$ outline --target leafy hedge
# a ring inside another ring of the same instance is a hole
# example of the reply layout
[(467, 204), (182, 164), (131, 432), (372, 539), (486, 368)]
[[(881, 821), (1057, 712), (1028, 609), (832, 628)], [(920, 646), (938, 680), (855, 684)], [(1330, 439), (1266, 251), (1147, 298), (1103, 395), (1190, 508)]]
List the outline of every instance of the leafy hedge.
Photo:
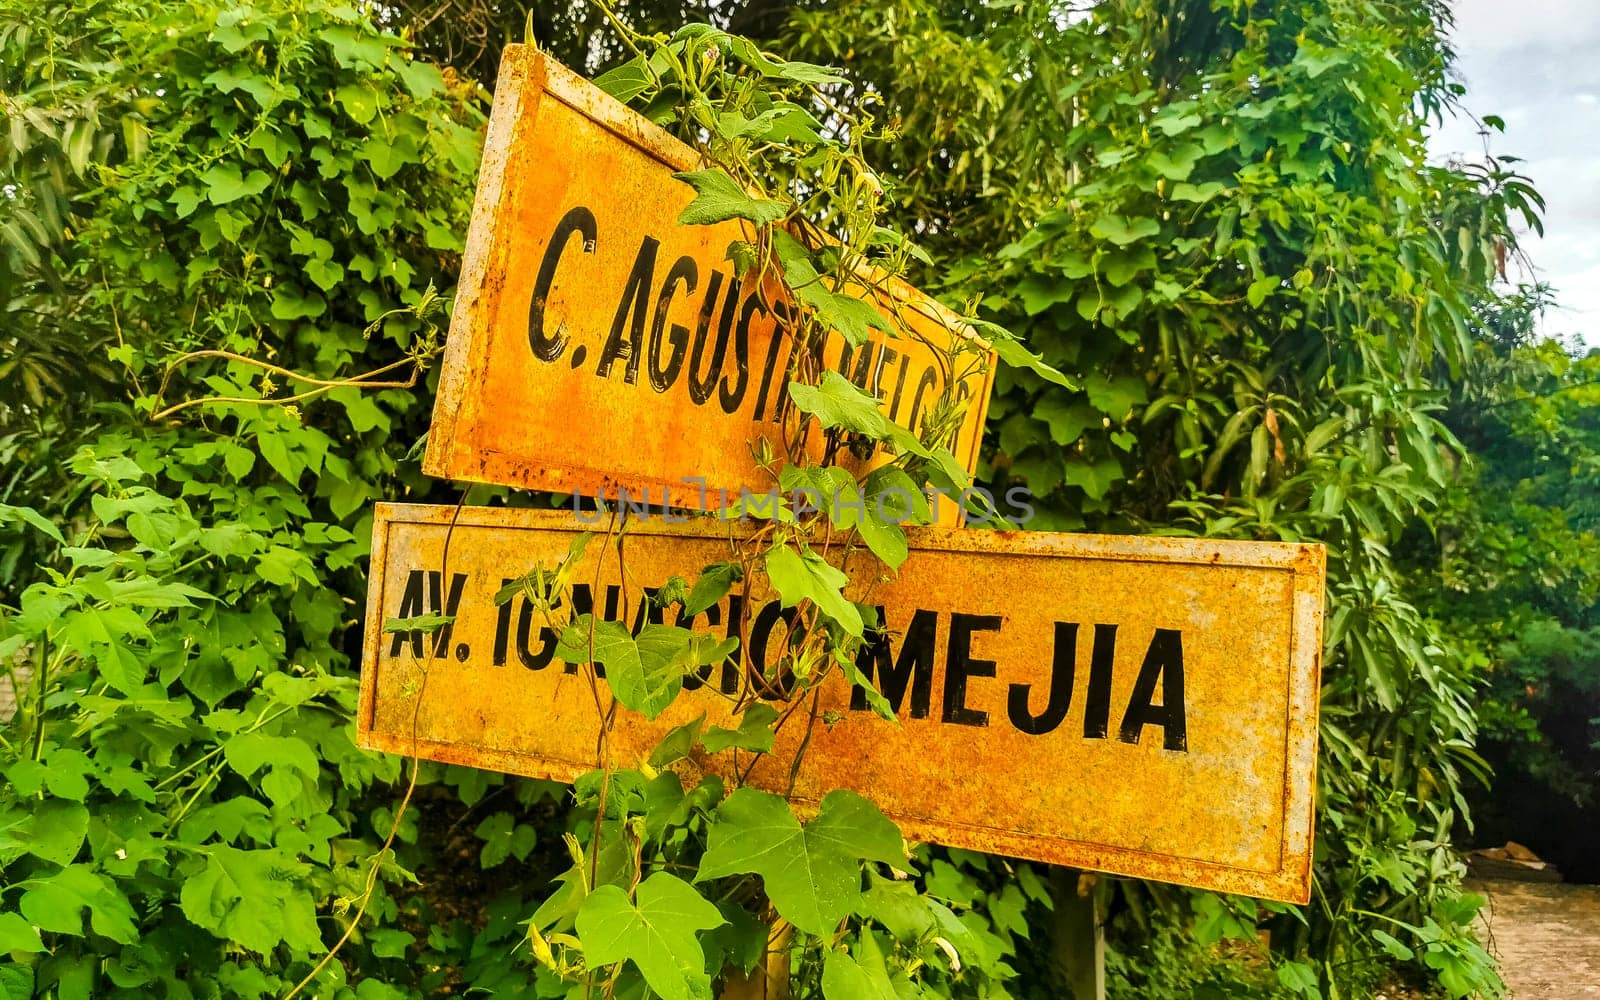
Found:
[[(454, 84), (348, 5), (288, 0), (250, 6), (110, 1), (95, 4), (14, 4), (0, 37), (0, 71), (9, 127), (0, 145), (13, 184), (6, 237), (8, 339), (42, 363), (7, 372), (0, 417), (8, 446), (6, 501), (49, 511), (56, 526), (6, 522), (0, 663), (32, 671), (0, 751), (0, 955), (5, 994), (172, 996), (280, 996), (325, 952), (384, 839), (399, 761), (354, 748), (352, 636), (359, 631), (370, 500), (429, 488), (404, 456), (425, 429), (427, 400), (416, 377), (440, 346), (438, 295), (453, 281), (476, 162), (482, 102), (475, 86)], [(382, 981), (412, 982), (422, 944), (392, 927), (399, 903), (381, 890), (375, 910), (388, 924), (349, 954), (349, 971), (380, 972), (360, 985), (359, 996), (406, 995)], [(339, 383), (361, 376), (396, 388), (326, 386), (306, 376)], [(228, 396), (240, 402), (173, 410), (174, 402)], [(382, 884), (405, 879), (404, 863), (390, 855)], [(253, 399), (304, 393), (294, 405), (255, 405)], [(325, 977), (342, 981), (348, 966), (334, 962)]]

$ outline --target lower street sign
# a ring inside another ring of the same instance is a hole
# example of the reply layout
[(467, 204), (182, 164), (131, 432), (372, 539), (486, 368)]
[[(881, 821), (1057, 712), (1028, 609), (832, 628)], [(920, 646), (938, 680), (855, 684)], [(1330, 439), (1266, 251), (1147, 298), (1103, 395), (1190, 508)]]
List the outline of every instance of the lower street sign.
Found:
[[(895, 576), (864, 574), (851, 599), (878, 607), (887, 631), (863, 647), (857, 663), (894, 707), (899, 724), (875, 716), (862, 694), (836, 675), (826, 680), (800, 767), (789, 770), (809, 727), (800, 719), (781, 729), (774, 753), (755, 761), (747, 782), (786, 795), (803, 812), (836, 787), (870, 796), (912, 839), (1303, 904), (1309, 899), (1324, 555), (1321, 545), (910, 528), (910, 555)], [(501, 586), (537, 566), (555, 567), (584, 523), (559, 512), (379, 504), (376, 511), (358, 729), (362, 746), (567, 782), (596, 766), (600, 719), (586, 674), (556, 659), (557, 637), (521, 596), (497, 606)], [(730, 557), (730, 525), (699, 518), (689, 523), (630, 522), (621, 547), (590, 544), (572, 574), (571, 608), (638, 625), (650, 619), (645, 592)], [(705, 714), (710, 725), (725, 724), (741, 677), (736, 656), (708, 669), (657, 720), (619, 711), (607, 752), (622, 766), (643, 761), (667, 730)], [(760, 577), (682, 625), (738, 639), (749, 664), (769, 668), (780, 659), (791, 614)], [(455, 616), (437, 633), (383, 633), (384, 620), (434, 613)], [(726, 754), (691, 761), (717, 770)]]

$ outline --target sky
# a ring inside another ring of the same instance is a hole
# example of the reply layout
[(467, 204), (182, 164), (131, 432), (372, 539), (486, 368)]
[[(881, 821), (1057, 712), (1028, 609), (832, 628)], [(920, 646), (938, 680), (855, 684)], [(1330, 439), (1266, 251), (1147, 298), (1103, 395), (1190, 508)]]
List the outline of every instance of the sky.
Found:
[[(1543, 333), (1563, 339), (1578, 335), (1590, 346), (1600, 346), (1600, 0), (1455, 0), (1457, 71), (1468, 89), (1463, 104), (1472, 115), (1499, 115), (1506, 123), (1505, 134), (1491, 133), (1489, 147), (1493, 154), (1523, 157), (1517, 167), (1547, 200), (1544, 238), (1528, 233), (1522, 242), (1538, 277), (1554, 286), (1558, 307), (1544, 318)], [(1484, 141), (1471, 118), (1461, 117), (1447, 123), (1430, 139), (1430, 153), (1441, 160), (1458, 153), (1480, 159)]]

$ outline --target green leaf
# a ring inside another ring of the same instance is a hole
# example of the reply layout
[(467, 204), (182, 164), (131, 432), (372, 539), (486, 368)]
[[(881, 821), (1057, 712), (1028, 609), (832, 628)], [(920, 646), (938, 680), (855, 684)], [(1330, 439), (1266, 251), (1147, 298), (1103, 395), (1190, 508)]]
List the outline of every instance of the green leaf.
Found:
[[(1049, 382), (1070, 389), (1077, 389), (1077, 383), (1043, 360), (1043, 355), (1030, 351), (1007, 330), (997, 324), (974, 319), (973, 325), (995, 351), (1000, 360), (1011, 367), (1029, 370)], [(1043, 311), (1030, 309), (1031, 312)]]
[[(13, 963), (0, 964), (0, 1000), (32, 1000), (35, 996), (35, 974), (32, 967)], [(68, 992), (64, 989), (57, 989), (57, 995), (65, 997)], [(0, 914), (1, 918), (9, 914)]]
[(684, 604), (685, 617), (699, 615), (720, 601), (729, 593), (733, 584), (743, 580), (743, 570), (740, 564), (732, 562), (721, 562), (705, 567), (702, 571)]
[(416, 143), (409, 135), (404, 135), (394, 138), (375, 136), (362, 146), (358, 157), (370, 166), (375, 176), (382, 180), (389, 180), (403, 168), (419, 160)]
[[(205, 75), (201, 82), (216, 88), (218, 92), (226, 94), (241, 90), (250, 95), (263, 110), (270, 110), (280, 102), (280, 90), (271, 77), (254, 72), (249, 62), (241, 59)], [(282, 96), (286, 97), (299, 94), (297, 88), (287, 86), (282, 88)]]
[(830, 86), (848, 83), (847, 79), (827, 67), (807, 62), (795, 61), (778, 61), (776, 69), (767, 71), (767, 75), (814, 86)]
[(702, 943), (708, 955), (708, 968), (720, 968), (728, 964), (745, 973), (751, 972), (767, 953), (770, 928), (737, 902), (724, 902), (718, 906), (727, 922), (705, 934)]
[(327, 43), (339, 65), (347, 69), (358, 68), (364, 65), (375, 68), (383, 66), (389, 49), (381, 36), (340, 26), (323, 28), (318, 34)]
[(382, 628), (382, 634), (389, 634), (419, 631), (428, 634), (432, 634), (455, 621), (455, 616), (436, 613), (426, 613), (421, 615), (403, 618), (393, 617), (385, 619)]
[(474, 835), (485, 842), (480, 852), (480, 866), (484, 869), (494, 868), (512, 856), (523, 861), (536, 844), (536, 830), (531, 826), (524, 824), (516, 824), (512, 815), (507, 812), (501, 811), (492, 814), (477, 825)]
[(1192, 143), (1186, 143), (1165, 152), (1153, 151), (1149, 154), (1147, 162), (1159, 175), (1173, 181), (1185, 181), (1189, 176), (1195, 164), (1205, 152), (1201, 147)]
[(330, 261), (326, 261), (314, 258), (306, 262), (304, 269), (307, 276), (319, 287), (325, 291), (330, 290), (344, 278), (344, 269), (340, 264)]
[(810, 386), (797, 382), (789, 384), (789, 394), (800, 410), (815, 417), (824, 429), (837, 428), (865, 436), (873, 440), (891, 442), (901, 452), (930, 458), (930, 452), (910, 432), (892, 422), (879, 408), (878, 400), (832, 369), (823, 372), (819, 386)]
[(1130, 219), (1120, 215), (1108, 214), (1097, 218), (1090, 229), (1091, 235), (1123, 247), (1144, 238), (1157, 235), (1160, 231), (1160, 225), (1155, 219), (1144, 217)]
[(745, 787), (734, 792), (718, 809), (696, 881), (746, 874), (758, 874), (779, 913), (804, 932), (821, 936), (831, 934), (841, 919), (855, 908), (861, 897), (861, 867), (864, 860), (904, 866), (906, 859), (898, 829), (870, 802), (854, 792), (836, 789), (824, 798), (817, 816), (802, 827), (782, 797)]
[[(868, 870), (868, 888), (863, 894), (856, 912), (861, 916), (874, 920), (903, 942), (912, 942), (922, 937), (933, 927), (935, 918), (928, 905), (928, 899), (921, 894), (915, 886), (907, 882), (890, 879)], [(1018, 874), (1032, 870), (1027, 868), (1017, 868)]]
[(620, 102), (627, 103), (653, 85), (653, 81), (642, 59), (636, 57), (594, 78), (593, 83)]
[(735, 219), (743, 219), (759, 225), (767, 225), (781, 220), (788, 212), (787, 205), (778, 201), (753, 198), (746, 194), (728, 174), (714, 167), (698, 171), (675, 173), (675, 177), (691, 185), (698, 194), (677, 218), (680, 225), (708, 225)]
[(1281, 283), (1277, 277), (1269, 276), (1258, 279), (1251, 283), (1247, 290), (1246, 297), (1250, 307), (1261, 307), (1270, 293), (1278, 289)]
[(1066, 463), (1064, 480), (1067, 484), (1079, 487), (1092, 499), (1097, 500), (1105, 496), (1112, 485), (1124, 477), (1123, 469), (1115, 457), (1105, 457), (1093, 461), (1073, 460)]
[(925, 496), (908, 474), (894, 466), (884, 466), (869, 475), (862, 491), (858, 492), (853, 482), (848, 482), (840, 501), (829, 513), (833, 523), (842, 530), (856, 529), (870, 550), (891, 569), (898, 569), (909, 555), (909, 549), (902, 523), (926, 523), (930, 517)]
[(362, 125), (370, 123), (377, 115), (379, 98), (377, 93), (370, 84), (348, 84), (338, 87), (334, 94), (335, 99), (355, 122)]
[(57, 865), (69, 865), (77, 855), (87, 835), (89, 826), (89, 810), (79, 802), (53, 798), (38, 804), (31, 819), (30, 833), (25, 842), (29, 853)]
[(29, 879), (20, 884), (27, 889), (21, 897), (19, 907), (24, 918), (43, 930), (79, 936), (83, 936), (82, 913), (86, 908), (90, 913), (90, 924), (95, 932), (123, 944), (132, 944), (139, 937), (133, 921), (133, 911), (127, 900), (108, 878), (94, 871), (87, 865), (69, 865), (52, 875)]
[(585, 898), (576, 918), (576, 927), (587, 964), (592, 968), (630, 960), (653, 990), (665, 1000), (710, 999), (711, 981), (705, 970), (705, 955), (695, 933), (724, 924), (722, 913), (688, 884), (669, 873), (657, 871), (638, 885), (634, 901), (619, 886), (603, 885)]
[(887, 699), (861, 670), (854, 660), (842, 651), (836, 649), (834, 658), (847, 680), (856, 688), (862, 691), (870, 708), (881, 718), (898, 725), (899, 721), (893, 707)]
[(443, 76), (438, 67), (423, 59), (401, 59), (396, 69), (411, 96), (418, 101), (423, 101), (446, 92)]
[(256, 442), (259, 453), (286, 482), (296, 483), (303, 467), (289, 445), (290, 435), (283, 433), (264, 431), (257, 434)]
[(720, 752), (731, 747), (754, 752), (766, 753), (772, 751), (775, 735), (772, 725), (779, 717), (778, 711), (766, 703), (754, 702), (747, 707), (741, 717), (738, 728), (732, 730), (720, 727), (710, 727), (701, 741), (709, 753)]
[(705, 712), (701, 714), (691, 721), (675, 727), (664, 736), (650, 754), (648, 761), (652, 768), (660, 769), (689, 756), (698, 741), (705, 722)]
[(1069, 445), (1077, 442), (1086, 430), (1102, 427), (1103, 414), (1087, 404), (1071, 402), (1059, 393), (1047, 396), (1035, 405), (1033, 414), (1048, 424), (1052, 441), (1059, 445)]
[(841, 949), (829, 951), (825, 960), (822, 981), (823, 996), (828, 1000), (900, 1000), (885, 967), (882, 955), (870, 931), (863, 931), (859, 937), (858, 949), (859, 961)]
[(0, 955), (15, 952), (38, 953), (45, 950), (38, 931), (30, 922), (16, 912), (0, 912)]
[(249, 141), (248, 147), (262, 151), (273, 168), (282, 168), (292, 155), (300, 152), (302, 147), (295, 133), (287, 130), (280, 132), (264, 128), (255, 133)]
[[(595, 662), (604, 666), (607, 681), (618, 700), (626, 707), (653, 719), (669, 706), (681, 689), (685, 671), (702, 664), (691, 662), (701, 651), (690, 643), (692, 634), (687, 629), (648, 623), (636, 639), (623, 624), (612, 621), (594, 621), (591, 615), (582, 615), (564, 630), (556, 655), (567, 663)], [(591, 622), (593, 631), (592, 657), (590, 647)]]
[(257, 572), (261, 579), (278, 586), (290, 586), (297, 578), (315, 586), (319, 583), (310, 560), (305, 553), (287, 546), (271, 545), (256, 560)]
[(308, 952), (322, 949), (310, 893), (296, 884), (311, 870), (279, 850), (242, 850), (219, 844), (205, 848), (206, 863), (202, 869), (184, 880), (179, 898), (183, 914), (195, 924), (258, 953), (268, 953), (280, 943), (288, 943), (293, 949)]
[(205, 185), (208, 198), (215, 205), (222, 205), (257, 194), (266, 189), (271, 182), (271, 176), (262, 170), (251, 170), (248, 175), (242, 175), (238, 165), (230, 163), (220, 163), (201, 174), (200, 179)]
[(1414, 951), (1409, 947), (1391, 935), (1381, 929), (1374, 929), (1370, 932), (1374, 938), (1392, 958), (1403, 961), (1410, 961), (1414, 956)]
[(851, 635), (860, 636), (863, 628), (859, 610), (843, 596), (842, 589), (849, 582), (847, 575), (807, 548), (803, 553), (783, 543), (769, 550), (765, 562), (768, 577), (780, 596), (784, 607), (792, 607), (808, 599), (826, 616), (836, 622)]
[(1193, 203), (1202, 203), (1210, 200), (1227, 189), (1226, 185), (1215, 180), (1198, 185), (1185, 182), (1174, 184), (1169, 196), (1172, 200)]
[(841, 293), (828, 290), (814, 283), (801, 295), (802, 299), (815, 307), (820, 321), (830, 328), (836, 330), (853, 346), (859, 346), (870, 340), (872, 328), (892, 333), (888, 323), (880, 312), (866, 301)]
[(1310, 998), (1321, 998), (1321, 993), (1316, 973), (1313, 967), (1305, 962), (1283, 962), (1277, 969), (1277, 980), (1285, 988)]
[(55, 524), (30, 507), (18, 506), (0, 503), (0, 524), (9, 522), (26, 524), (34, 528), (59, 544), (64, 544), (64, 538)]
[(1148, 385), (1142, 377), (1131, 375), (1111, 377), (1095, 373), (1085, 380), (1084, 388), (1092, 405), (1114, 421), (1122, 421), (1134, 406), (1146, 402), (1148, 398)]

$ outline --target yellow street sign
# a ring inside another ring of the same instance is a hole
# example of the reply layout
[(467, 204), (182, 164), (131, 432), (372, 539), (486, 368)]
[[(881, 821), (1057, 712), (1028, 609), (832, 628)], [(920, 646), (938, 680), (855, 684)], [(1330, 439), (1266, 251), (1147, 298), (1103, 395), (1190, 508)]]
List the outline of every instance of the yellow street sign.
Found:
[[(895, 576), (881, 575), (862, 552), (848, 597), (878, 609), (886, 630), (864, 646), (856, 662), (894, 707), (898, 725), (880, 718), (836, 671), (821, 683), (818, 699), (780, 728), (773, 755), (738, 761), (750, 784), (785, 795), (803, 812), (836, 787), (868, 795), (915, 840), (1301, 903), (1309, 900), (1324, 554), (1320, 545), (909, 528), (910, 555)], [(376, 511), (358, 729), (362, 746), (566, 782), (595, 767), (605, 682), (556, 658), (557, 633), (522, 595), (496, 605), (501, 586), (540, 565), (554, 568), (584, 525), (567, 512), (379, 504)], [(739, 639), (739, 653), (686, 679), (686, 691), (655, 721), (621, 709), (607, 744), (614, 764), (641, 762), (669, 729), (705, 713), (709, 725), (726, 725), (748, 670), (769, 676), (782, 656), (793, 609), (784, 608), (761, 574), (689, 622), (645, 598), (675, 575), (693, 581), (703, 566), (726, 560), (743, 526), (697, 518), (689, 523), (629, 522), (620, 546), (591, 543), (575, 566), (566, 614), (588, 612), (638, 628), (649, 620)], [(381, 631), (386, 619), (452, 614), (452, 623), (434, 634)], [(690, 761), (728, 776), (728, 753)], [(789, 764), (806, 747), (792, 780)]]
[[(737, 279), (726, 252), (731, 241), (752, 237), (738, 221), (709, 226), (680, 226), (676, 220), (695, 192), (672, 174), (704, 167), (693, 150), (531, 47), (513, 45), (503, 57), (424, 466), (429, 475), (567, 493), (628, 490), (636, 501), (647, 491), (652, 507), (718, 507), (718, 491), (766, 490), (772, 483), (753, 458), (754, 443), (765, 437), (781, 456), (790, 370), (792, 340), (777, 331), (778, 316), (790, 310), (776, 280)], [(953, 378), (962, 415), (949, 446), (969, 472), (974, 471), (991, 387), (992, 354), (980, 344), (951, 365), (951, 344), (973, 340), (961, 319), (901, 281), (877, 280), (870, 290), (849, 284), (850, 294), (865, 298), (904, 335), (889, 339), (880, 331), (857, 349), (834, 333), (809, 364), (838, 371), (878, 397), (889, 418), (917, 433)], [(821, 457), (821, 434), (810, 435), (811, 459)]]

